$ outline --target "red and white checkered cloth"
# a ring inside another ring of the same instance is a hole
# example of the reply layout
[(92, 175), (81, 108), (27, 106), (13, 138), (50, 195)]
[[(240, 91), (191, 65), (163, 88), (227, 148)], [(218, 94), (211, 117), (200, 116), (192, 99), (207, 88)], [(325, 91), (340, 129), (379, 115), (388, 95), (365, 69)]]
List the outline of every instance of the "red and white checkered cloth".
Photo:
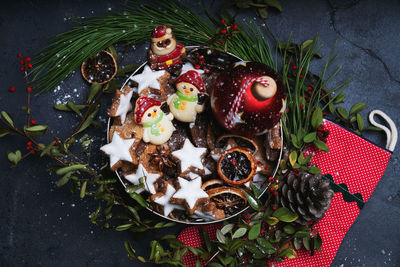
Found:
[[(385, 170), (392, 153), (385, 150), (332, 122), (324, 120), (324, 127), (330, 131), (327, 141), (330, 151), (327, 153), (310, 149), (305, 152), (306, 155), (313, 154), (311, 163), (316, 165), (321, 169), (323, 174), (331, 174), (336, 184), (344, 183), (348, 186), (350, 194), (361, 193), (364, 202), (367, 202)], [(274, 266), (330, 266), (345, 235), (357, 217), (360, 211), (356, 202), (344, 202), (341, 192), (337, 192), (332, 200), (331, 206), (322, 220), (316, 224), (315, 228), (320, 234), (323, 240), (322, 251), (316, 251), (315, 255), (311, 257), (309, 252), (305, 251), (297, 251), (298, 258), (293, 259), (288, 259), (281, 263), (274, 263)], [(187, 245), (192, 247), (201, 246), (203, 242), (199, 231), (199, 227), (205, 227), (210, 236), (211, 240), (216, 240), (215, 232), (222, 224), (209, 224), (211, 225), (189, 227), (183, 230), (178, 238)], [(196, 259), (193, 254), (189, 253), (184, 257), (183, 262), (189, 267), (195, 266)]]

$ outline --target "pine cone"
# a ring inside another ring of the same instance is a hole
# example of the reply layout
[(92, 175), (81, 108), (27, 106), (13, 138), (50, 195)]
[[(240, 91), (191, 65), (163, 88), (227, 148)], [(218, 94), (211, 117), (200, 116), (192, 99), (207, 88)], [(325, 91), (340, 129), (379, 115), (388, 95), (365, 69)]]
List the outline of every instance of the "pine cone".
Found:
[(324, 215), (324, 214), (330, 207), (331, 199), (334, 195), (333, 191), (330, 187), (330, 182), (327, 180), (322, 178), (321, 174), (314, 175), (304, 171), (301, 171), (297, 174), (292, 171), (282, 178), (279, 183), (279, 193), (278, 201), (282, 206), (287, 208), (299, 215), (297, 222), (302, 224), (306, 224), (311, 221), (316, 222), (320, 220)]

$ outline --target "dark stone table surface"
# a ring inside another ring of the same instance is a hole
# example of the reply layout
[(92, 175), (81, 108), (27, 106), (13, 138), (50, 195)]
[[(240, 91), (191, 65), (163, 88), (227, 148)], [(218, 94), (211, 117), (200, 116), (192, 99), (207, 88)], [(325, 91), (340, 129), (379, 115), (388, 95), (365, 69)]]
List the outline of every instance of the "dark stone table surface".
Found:
[[(143, 240), (136, 239), (126, 232), (103, 231), (90, 224), (88, 215), (96, 208), (96, 203), (89, 199), (80, 200), (79, 196), (71, 195), (68, 186), (60, 188), (55, 187), (56, 175), (50, 175), (44, 170), (52, 164), (34, 157), (22, 162), (15, 168), (11, 169), (4, 155), (7, 150), (25, 149), (25, 141), (16, 136), (0, 139), (0, 240), (0, 266), (135, 266), (140, 264), (127, 259), (123, 244), (123, 240), (131, 240), (140, 255), (149, 255), (148, 247), (151, 237)], [(320, 37), (322, 55), (326, 56), (336, 43), (336, 50), (339, 54), (335, 66), (343, 65), (337, 80), (341, 81), (349, 77), (354, 77), (346, 90), (347, 98), (344, 106), (348, 108), (356, 102), (367, 102), (367, 109), (361, 113), (365, 117), (370, 110), (382, 109), (400, 126), (400, 36), (399, 32), (400, 18), (400, 2), (396, 0), (378, 1), (282, 1), (284, 12), (280, 14), (272, 12), (267, 21), (273, 33), (282, 41), (287, 39), (291, 33), (296, 43), (312, 38), (317, 32)], [(0, 109), (12, 112), (17, 119), (24, 119), (24, 114), (20, 107), (25, 105), (25, 94), (22, 76), (18, 65), (17, 52), (29, 57), (49, 43), (49, 36), (71, 29), (72, 24), (67, 17), (100, 15), (116, 9), (119, 5), (117, 1), (69, 0), (40, 1), (36, 0), (4, 1), (0, 9)], [(331, 266), (400, 266), (400, 149), (396, 149), (385, 173), (370, 199), (345, 237)], [(34, 98), (32, 108), (35, 120), (41, 123), (50, 124), (57, 135), (64, 136), (78, 123), (75, 117), (55, 112), (51, 106), (58, 101), (83, 101), (87, 93), (87, 86), (78, 73), (61, 84), (59, 88)], [(135, 46), (124, 63), (144, 61), (144, 46)], [(366, 137), (384, 146), (385, 140), (383, 133), (370, 133)], [(248, 11), (241, 19), (254, 20), (254, 13)], [(323, 60), (314, 62), (313, 70), (320, 71)], [(10, 85), (18, 88), (14, 94), (7, 91)], [(101, 115), (104, 123), (107, 115), (104, 108)], [(104, 130), (98, 130), (97, 135), (104, 138)], [(103, 106), (107, 107), (111, 102), (109, 98)], [(179, 226), (171, 231), (179, 232)]]

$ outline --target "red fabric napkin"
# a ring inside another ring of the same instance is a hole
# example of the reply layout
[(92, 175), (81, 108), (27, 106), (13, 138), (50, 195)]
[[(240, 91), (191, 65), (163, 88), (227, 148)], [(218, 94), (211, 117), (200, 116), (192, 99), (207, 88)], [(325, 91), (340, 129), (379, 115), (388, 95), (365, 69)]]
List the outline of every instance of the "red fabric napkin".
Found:
[[(327, 141), (330, 151), (327, 153), (310, 149), (305, 152), (305, 155), (311, 154), (313, 155), (311, 163), (317, 165), (321, 169), (323, 174), (331, 174), (336, 184), (346, 184), (351, 194), (360, 193), (364, 202), (367, 202), (385, 170), (391, 156), (390, 152), (374, 144), (330, 121), (324, 120), (324, 126), (330, 133)], [(274, 264), (274, 266), (330, 266), (345, 235), (359, 214), (360, 210), (356, 202), (345, 202), (341, 192), (337, 192), (332, 200), (331, 206), (322, 220), (316, 224), (315, 228), (320, 234), (323, 240), (322, 251), (317, 251), (313, 257), (306, 251), (298, 251), (298, 257), (294, 259), (288, 259), (281, 263)], [(203, 243), (199, 230), (199, 226), (195, 226), (184, 229), (181, 233), (178, 238), (187, 245), (192, 246), (201, 246)], [(193, 254), (187, 254), (182, 261), (189, 267), (195, 266), (196, 259)], [(221, 224), (205, 226), (210, 235), (211, 239), (215, 240), (215, 232)]]

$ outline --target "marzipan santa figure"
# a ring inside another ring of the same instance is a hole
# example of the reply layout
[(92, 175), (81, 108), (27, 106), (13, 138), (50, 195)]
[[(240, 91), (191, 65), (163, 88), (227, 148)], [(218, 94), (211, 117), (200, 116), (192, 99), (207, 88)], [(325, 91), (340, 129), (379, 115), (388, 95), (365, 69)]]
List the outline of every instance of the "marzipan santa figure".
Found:
[(161, 108), (161, 102), (153, 98), (149, 97), (141, 97), (136, 101), (135, 112), (135, 117), (136, 123), (141, 124), (144, 130), (143, 133), (143, 141), (147, 143), (149, 142), (155, 145), (159, 145), (164, 143), (168, 141), (172, 134), (175, 129), (171, 121), (172, 121), (174, 117), (171, 113), (167, 114), (164, 113)]
[(185, 47), (181, 44), (177, 43), (175, 37), (173, 36), (171, 27), (168, 25), (157, 26), (152, 32), (151, 35), (151, 44), (148, 50), (148, 59), (151, 69), (156, 70), (167, 69), (171, 73), (175, 73), (182, 68), (181, 62), (181, 58), (186, 57), (186, 51)]
[(176, 93), (170, 96), (167, 101), (169, 108), (175, 119), (184, 122), (194, 122), (196, 118), (196, 115), (204, 110), (204, 101), (206, 97), (205, 92), (205, 88), (204, 83), (197, 71), (192, 70), (183, 74), (176, 79), (175, 84), (177, 89)]

